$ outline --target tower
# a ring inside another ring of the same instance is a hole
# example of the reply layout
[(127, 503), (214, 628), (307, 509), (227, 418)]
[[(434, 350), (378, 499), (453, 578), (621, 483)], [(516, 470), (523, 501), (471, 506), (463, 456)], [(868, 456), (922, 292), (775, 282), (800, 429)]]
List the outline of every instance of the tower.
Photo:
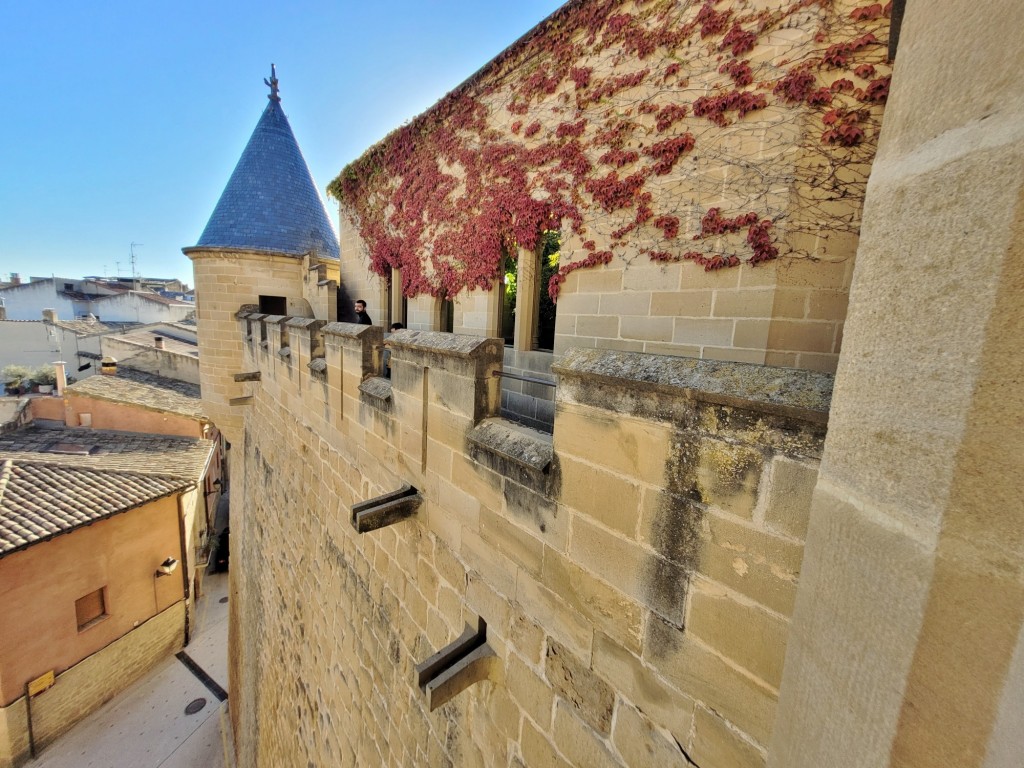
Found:
[(270, 78), (264, 81), (271, 89), (268, 102), (196, 246), (182, 248), (194, 264), (202, 394), (210, 416), (231, 441), (239, 438), (242, 417), (228, 402), (242, 391), (232, 376), (241, 370), (241, 343), (234, 317), (243, 305), (258, 305), (264, 313), (332, 319), (340, 245), (282, 106), (274, 65)]

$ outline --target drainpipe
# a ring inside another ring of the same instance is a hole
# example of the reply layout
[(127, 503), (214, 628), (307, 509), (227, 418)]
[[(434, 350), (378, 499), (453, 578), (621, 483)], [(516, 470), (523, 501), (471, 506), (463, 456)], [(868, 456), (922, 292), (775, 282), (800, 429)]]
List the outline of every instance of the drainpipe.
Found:
[(182, 567), (183, 592), (185, 601), (184, 634), (184, 646), (187, 646), (190, 640), (189, 601), (190, 597), (189, 566), (191, 559), (187, 557), (187, 551), (185, 525), (185, 511), (183, 498), (186, 493), (198, 487), (194, 484), (177, 495), (180, 556)]

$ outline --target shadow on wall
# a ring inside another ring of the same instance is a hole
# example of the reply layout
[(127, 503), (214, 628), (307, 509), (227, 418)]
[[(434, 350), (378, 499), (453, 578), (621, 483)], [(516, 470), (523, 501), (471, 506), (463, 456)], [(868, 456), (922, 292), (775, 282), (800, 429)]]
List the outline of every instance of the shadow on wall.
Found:
[(339, 284), (337, 290), (337, 318), (339, 322), (354, 323), (357, 321), (354, 310), (354, 300), (348, 293), (346, 288), (343, 284)]

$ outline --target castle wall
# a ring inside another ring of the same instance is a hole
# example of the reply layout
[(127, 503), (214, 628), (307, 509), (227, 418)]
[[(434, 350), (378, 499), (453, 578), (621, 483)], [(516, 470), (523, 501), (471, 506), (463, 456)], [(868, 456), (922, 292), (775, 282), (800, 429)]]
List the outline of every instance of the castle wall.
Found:
[[(496, 420), (501, 340), (411, 331), (390, 337), (392, 380), (376, 378), (381, 328), (338, 324), (322, 327), (323, 359), (314, 356), (319, 334), (276, 319), (242, 315), (237, 327), (245, 370), (261, 372), (260, 380), (245, 382), (243, 438), (235, 446), (232, 535), (232, 713), (239, 764), (622, 765), (686, 765), (683, 753), (702, 766), (763, 766), (771, 733), (802, 557), (804, 532), (823, 441), (831, 378), (818, 373), (590, 350), (572, 350), (560, 364), (554, 439)], [(497, 665), (483, 679), (431, 712), (413, 669), (482, 618)], [(424, 499), (413, 518), (358, 535), (351, 521), (351, 505), (398, 488), (405, 481)], [(281, 355), (283, 327), (290, 353)]]
[[(351, 293), (367, 298), (372, 318), (385, 317), (386, 290), (371, 269), (398, 268), (419, 296), (431, 280), (436, 293), (451, 295), (449, 273), (499, 271), (495, 242), (521, 240), (526, 223), (548, 204), (562, 229), (555, 354), (579, 346), (834, 371), (840, 350), (866, 181), (880, 126), (889, 69), (885, 51), (889, 19), (853, 0), (830, 3), (759, 2), (749, 3), (571, 3), (431, 110), (377, 144), (338, 177), (330, 189), (340, 198), (342, 271)], [(457, 332), (495, 336), (489, 289), (461, 287), (455, 295)], [(762, 223), (778, 259), (756, 252), (754, 228), (721, 224), (748, 214)], [(706, 112), (709, 99), (762, 98), (764, 103), (747, 111)], [(655, 159), (674, 140), (691, 146), (662, 166)], [(520, 288), (531, 294), (548, 286), (527, 285), (520, 274)], [(737, 32), (751, 35), (749, 46), (737, 44)], [(848, 140), (835, 137), (836, 125), (850, 132)], [(478, 169), (473, 162), (480, 156), (491, 159)]]
[(1018, 342), (1024, 329), (1024, 128), (1024, 63), (1015, 48), (1024, 24), (1024, 7), (1010, 1), (987, 4), (945, 0), (927, 4), (910, 3), (901, 34), (887, 121), (870, 181), (848, 327), (811, 521), (770, 764), (782, 768), (808, 768), (826, 765), (1008, 767), (1020, 765), (1024, 747), (1024, 669), (1021, 664), (1024, 621), (1024, 496), (1019, 479), (1024, 465), (1024, 359)]

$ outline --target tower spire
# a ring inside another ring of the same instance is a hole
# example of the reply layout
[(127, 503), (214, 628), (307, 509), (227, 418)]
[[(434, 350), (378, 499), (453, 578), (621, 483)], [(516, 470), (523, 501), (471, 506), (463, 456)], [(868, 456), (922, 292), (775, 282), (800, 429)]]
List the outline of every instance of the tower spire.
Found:
[(268, 96), (268, 99), (274, 102), (280, 102), (281, 100), (279, 93), (278, 80), (276, 76), (276, 66), (272, 63), (272, 68), (270, 80), (264, 79), (265, 84), (270, 87), (271, 92)]

